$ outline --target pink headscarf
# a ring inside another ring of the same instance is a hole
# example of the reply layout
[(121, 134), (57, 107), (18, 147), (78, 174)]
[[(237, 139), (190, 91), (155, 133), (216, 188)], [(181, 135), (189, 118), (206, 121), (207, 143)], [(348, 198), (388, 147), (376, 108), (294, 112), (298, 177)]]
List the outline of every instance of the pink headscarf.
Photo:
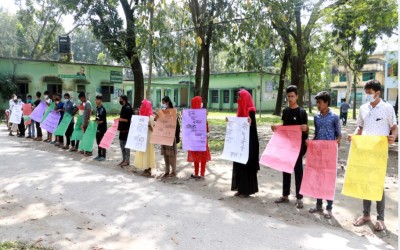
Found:
[(153, 113), (152, 107), (152, 103), (149, 100), (145, 99), (142, 102), (142, 103), (139, 110), (139, 115), (146, 116), (151, 116)]
[(202, 98), (201, 96), (196, 96), (192, 98), (191, 103), (191, 108), (194, 109), (199, 109), (201, 108)]
[(256, 109), (251, 95), (247, 90), (243, 89), (241, 89), (238, 94), (238, 100), (237, 117), (248, 117), (250, 111), (254, 111), (255, 113)]

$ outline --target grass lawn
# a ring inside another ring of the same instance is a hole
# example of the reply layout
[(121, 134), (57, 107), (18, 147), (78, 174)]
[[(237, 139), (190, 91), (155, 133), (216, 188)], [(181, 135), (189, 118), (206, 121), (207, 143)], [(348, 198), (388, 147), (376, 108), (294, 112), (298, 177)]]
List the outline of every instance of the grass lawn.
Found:
[(0, 250), (49, 250), (52, 248), (47, 248), (35, 246), (31, 244), (22, 242), (14, 242), (7, 241), (3, 242), (0, 242)]

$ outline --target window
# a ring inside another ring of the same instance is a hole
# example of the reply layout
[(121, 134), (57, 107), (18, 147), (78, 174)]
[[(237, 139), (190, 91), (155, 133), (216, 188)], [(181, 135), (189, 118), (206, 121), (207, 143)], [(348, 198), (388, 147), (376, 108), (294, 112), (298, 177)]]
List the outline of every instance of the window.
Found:
[(24, 102), (26, 102), (26, 98), (29, 93), (28, 84), (28, 83), (24, 82), (26, 83), (17, 83), (17, 94), (20, 95), (21, 95), (23, 103)]
[(362, 76), (362, 81), (367, 81), (375, 79), (375, 73), (371, 72), (366, 72), (368, 73), (363, 73)]
[(47, 84), (47, 89), (51, 95), (56, 94), (62, 94), (62, 84)]
[(229, 103), (229, 90), (223, 90), (223, 103)]
[[(239, 93), (240, 89), (234, 89), (233, 92), (233, 102), (236, 103), (237, 103), (238, 91)], [(246, 89), (250, 94), (251, 96), (252, 94), (252, 89)]]
[(219, 101), (218, 90), (211, 90), (211, 103), (218, 103)]
[(339, 81), (342, 82), (347, 82), (347, 77), (345, 73), (341, 73), (340, 75), (339, 73)]
[(77, 93), (82, 93), (80, 92), (86, 93), (86, 85), (77, 85)]
[(114, 94), (114, 86), (106, 85), (108, 86), (101, 86), (102, 100), (104, 102), (111, 102), (111, 94)]
[(388, 76), (391, 77), (398, 76), (398, 63), (396, 62), (392, 63), (389, 63), (388, 66)]

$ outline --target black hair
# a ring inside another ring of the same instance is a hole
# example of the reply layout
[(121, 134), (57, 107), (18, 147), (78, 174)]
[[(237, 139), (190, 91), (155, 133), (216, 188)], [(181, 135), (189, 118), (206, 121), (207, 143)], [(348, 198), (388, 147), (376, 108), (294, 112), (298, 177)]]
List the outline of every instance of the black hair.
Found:
[(286, 89), (286, 94), (291, 93), (289, 92), (293, 92), (297, 95), (298, 95), (298, 91), (297, 86), (293, 85), (289, 85)]
[(49, 91), (45, 90), (47, 91), (44, 91), (44, 95), (49, 95)]
[(125, 95), (121, 95), (120, 98), (127, 103), (128, 101), (128, 97)]
[(323, 92), (319, 92), (315, 97), (315, 100), (321, 100), (325, 103), (328, 103), (328, 107), (330, 104), (331, 98), (329, 93), (326, 91), (321, 91)]
[(17, 98), (20, 99), (23, 97), (20, 95), (18, 95)]
[(78, 98), (85, 98), (86, 97), (84, 92), (80, 92), (78, 96)]
[(27, 96), (28, 98), (32, 98), (32, 96), (30, 95)]
[(173, 108), (173, 104), (169, 97), (170, 96), (164, 96), (162, 99), (162, 101), (168, 103), (168, 106), (169, 108)]
[(69, 99), (70, 98), (70, 94), (69, 93), (65, 93), (64, 96), (65, 97), (66, 95)]
[(59, 93), (58, 93), (55, 95), (61, 98), (63, 96)]
[(36, 92), (36, 97), (40, 98), (41, 96), (41, 92), (37, 91), (39, 92)]
[(375, 92), (383, 90), (382, 89), (381, 83), (377, 80), (373, 79), (375, 80), (371, 80), (367, 82), (366, 83), (364, 87), (364, 90), (368, 90), (371, 89), (375, 91)]
[(97, 100), (102, 100), (102, 96), (100, 95), (98, 95), (94, 98)]

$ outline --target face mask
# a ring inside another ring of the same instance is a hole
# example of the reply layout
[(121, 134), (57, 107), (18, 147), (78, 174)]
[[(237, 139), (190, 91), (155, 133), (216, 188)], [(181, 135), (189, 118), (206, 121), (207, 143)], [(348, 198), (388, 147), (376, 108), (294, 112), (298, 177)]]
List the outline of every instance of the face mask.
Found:
[(27, 99), (27, 102), (31, 102), (31, 99)]
[(377, 99), (373, 97), (376, 95), (374, 94), (367, 94), (366, 97), (366, 102), (370, 102), (371, 103), (375, 101)]
[(123, 105), (123, 101), (119, 101), (120, 105)]
[(161, 107), (161, 109), (165, 110), (167, 107), (167, 105), (166, 104), (162, 104)]
[(18, 99), (18, 102), (21, 102), (21, 99)]
[(64, 99), (64, 101), (65, 103), (69, 101), (69, 99)]
[(14, 97), (13, 100), (17, 100), (17, 97)]
[(48, 95), (44, 95), (45, 99), (48, 99)]

